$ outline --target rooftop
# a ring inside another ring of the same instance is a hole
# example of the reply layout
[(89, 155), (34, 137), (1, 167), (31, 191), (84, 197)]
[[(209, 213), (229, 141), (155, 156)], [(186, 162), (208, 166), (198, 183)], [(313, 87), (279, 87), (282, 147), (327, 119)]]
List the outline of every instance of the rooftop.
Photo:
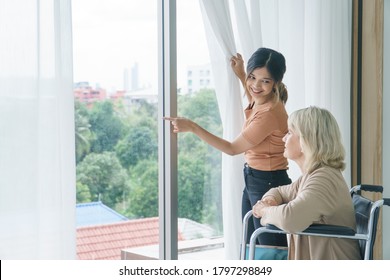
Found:
[(99, 202), (82, 203), (76, 204), (76, 227), (94, 225), (109, 224), (122, 221), (127, 221), (129, 219), (103, 204), (100, 200)]
[[(100, 202), (94, 202), (77, 204), (76, 208), (77, 232), (77, 258), (81, 260), (116, 260), (134, 258), (138, 259), (143, 257), (154, 258), (158, 257), (159, 231), (159, 217), (137, 219), (131, 220), (108, 207)], [(209, 252), (224, 248), (221, 239), (215, 239), (215, 231), (209, 226), (184, 218), (178, 218), (178, 227), (179, 254), (193, 258), (197, 254), (201, 253), (201, 259), (206, 251)], [(122, 254), (126, 251), (126, 255)]]
[[(138, 247), (147, 245), (158, 244), (159, 240), (158, 217), (149, 218), (125, 221), (110, 224), (80, 227), (77, 230), (77, 255), (78, 259), (91, 260), (111, 260), (120, 259), (121, 254), (121, 250), (125, 248)], [(178, 238), (182, 239), (180, 234)]]

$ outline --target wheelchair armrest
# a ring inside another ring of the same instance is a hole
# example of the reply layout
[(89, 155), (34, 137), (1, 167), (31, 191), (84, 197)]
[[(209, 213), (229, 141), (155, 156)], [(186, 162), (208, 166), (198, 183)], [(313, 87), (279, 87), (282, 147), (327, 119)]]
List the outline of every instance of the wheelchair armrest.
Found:
[(267, 223), (266, 228), (272, 230), (277, 230), (281, 231), (283, 230), (279, 228), (272, 224), (268, 224)]
[[(326, 234), (335, 235), (352, 236), (356, 234), (355, 230), (351, 228), (343, 226), (332, 225), (318, 224), (313, 224), (301, 232), (302, 233), (311, 234), (309, 233), (318, 234)], [(267, 229), (276, 230), (282, 230), (277, 227), (269, 223), (266, 227)], [(300, 232), (296, 233), (294, 234), (300, 234), (298, 233)]]
[(343, 235), (347, 235), (352, 236), (356, 234), (356, 231), (353, 229), (348, 227), (335, 225), (314, 224), (313, 224), (306, 229), (302, 232), (311, 233), (326, 234)]
[(378, 185), (373, 185), (361, 184), (363, 185), (358, 185), (359, 189), (359, 190), (373, 192), (377, 192), (382, 193), (383, 191), (383, 187)]

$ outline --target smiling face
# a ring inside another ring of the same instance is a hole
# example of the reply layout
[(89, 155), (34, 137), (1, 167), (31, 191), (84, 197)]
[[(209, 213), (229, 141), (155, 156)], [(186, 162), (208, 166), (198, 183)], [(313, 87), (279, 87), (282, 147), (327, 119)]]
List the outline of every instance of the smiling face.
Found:
[(273, 97), (273, 90), (275, 83), (268, 71), (265, 67), (257, 68), (252, 71), (248, 76), (246, 82), (246, 86), (248, 91), (252, 97), (256, 104), (261, 104), (269, 100)]

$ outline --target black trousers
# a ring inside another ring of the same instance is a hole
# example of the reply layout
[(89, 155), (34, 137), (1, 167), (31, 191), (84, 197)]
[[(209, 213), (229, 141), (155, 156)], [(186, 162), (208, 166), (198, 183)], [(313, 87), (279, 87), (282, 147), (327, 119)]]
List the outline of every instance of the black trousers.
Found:
[[(268, 171), (262, 171), (251, 168), (248, 164), (244, 164), (244, 174), (245, 186), (242, 198), (242, 219), (248, 211), (252, 209), (259, 199), (260, 200), (267, 191), (274, 187), (290, 184), (291, 180), (288, 175), (286, 170)], [(258, 243), (262, 245), (287, 246), (287, 242), (286, 235), (282, 234), (278, 234), (264, 233), (259, 236)], [(252, 216), (248, 223), (248, 228), (247, 243), (249, 243), (250, 237), (254, 230), (261, 226), (259, 219)]]

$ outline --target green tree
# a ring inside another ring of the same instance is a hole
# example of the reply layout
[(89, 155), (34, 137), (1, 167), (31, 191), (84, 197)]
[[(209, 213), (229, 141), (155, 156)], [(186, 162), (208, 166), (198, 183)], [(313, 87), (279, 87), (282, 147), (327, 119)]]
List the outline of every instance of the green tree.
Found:
[(86, 156), (83, 161), (78, 164), (76, 169), (77, 177), (77, 183), (79, 183), (87, 186), (92, 197), (95, 200), (99, 199), (108, 206), (115, 209), (119, 209), (117, 207), (123, 200), (123, 195), (125, 190), (128, 189), (128, 177), (125, 169), (121, 165), (114, 152), (104, 152), (100, 154), (92, 153)]
[(145, 159), (152, 158), (157, 160), (157, 138), (155, 134), (149, 127), (138, 126), (131, 129), (127, 136), (119, 141), (115, 149), (117, 155), (123, 167), (127, 168), (131, 166), (135, 166), (140, 160)]
[[(222, 217), (221, 186), (221, 152), (202, 141), (198, 137), (191, 133), (179, 134), (178, 142), (179, 150), (179, 212), (180, 216), (192, 219), (199, 222), (211, 225), (218, 231), (222, 232)], [(219, 136), (222, 136), (222, 127), (215, 94), (214, 90), (201, 90), (201, 91), (191, 95), (180, 96), (178, 101), (179, 115), (190, 118), (209, 131)], [(196, 213), (192, 213), (191, 210)]]
[(92, 139), (93, 141), (93, 136), (90, 129), (91, 126), (89, 122), (89, 115), (87, 109), (84, 104), (76, 100), (75, 105), (75, 134), (76, 156), (76, 163), (80, 162), (85, 155), (89, 152)]
[(91, 146), (91, 152), (100, 153), (106, 151), (113, 151), (115, 146), (119, 140), (123, 135), (124, 129), (124, 125), (121, 120), (121, 118), (115, 113), (114, 106), (111, 101), (104, 101), (95, 103), (93, 108), (90, 113), (90, 119), (91, 129), (94, 134), (94, 140)]
[[(207, 130), (218, 136), (222, 137), (222, 127), (215, 92), (210, 89), (204, 89), (196, 93), (189, 95), (178, 96), (178, 115), (191, 119)], [(179, 145), (180, 151), (184, 150), (191, 151), (198, 149), (198, 145), (202, 143), (197, 136), (191, 133), (187, 133), (183, 134), (180, 134), (179, 141)]]
[[(123, 106), (106, 101), (95, 105), (88, 115), (84, 111), (84, 116), (88, 116), (95, 139), (91, 145), (91, 153), (86, 155), (84, 159), (78, 163), (77, 168), (78, 202), (88, 200), (88, 193), (84, 186), (87, 186), (92, 199), (96, 200), (99, 195), (104, 203), (131, 218), (152, 217), (158, 215), (158, 172), (157, 149), (157, 105), (144, 102), (133, 104), (130, 111), (126, 111)], [(179, 152), (179, 173), (178, 177), (179, 189), (179, 216), (211, 225), (218, 231), (222, 231), (222, 222), (220, 189), (221, 183), (220, 171), (221, 167), (221, 152), (208, 145), (191, 133), (185, 133), (178, 136)], [(179, 115), (192, 119), (208, 130), (218, 135), (222, 136), (222, 128), (214, 91), (210, 90), (203, 90), (195, 94), (180, 96), (178, 100)]]
[(76, 199), (77, 203), (80, 203), (91, 202), (91, 194), (89, 190), (88, 186), (85, 185), (79, 182), (76, 182)]
[(127, 209), (125, 214), (129, 217), (135, 218), (152, 217), (158, 216), (158, 164), (156, 160), (152, 160), (142, 160), (137, 163), (137, 165), (130, 168), (130, 186), (129, 205)]
[(124, 114), (122, 114), (122, 119), (124, 124), (126, 124), (126, 134), (138, 127), (148, 127), (152, 131), (153, 131), (157, 140), (157, 133), (158, 129), (157, 124), (157, 104), (151, 104), (143, 100), (139, 100), (131, 105), (131, 109)]
[(132, 104), (131, 109), (122, 119), (126, 127), (124, 131), (124, 137), (121, 138), (115, 148), (118, 157), (125, 168), (136, 165), (140, 159), (144, 159), (153, 158), (157, 160), (158, 143), (157, 124), (157, 105), (146, 102), (141, 100), (136, 103)]
[(210, 89), (203, 89), (191, 95), (182, 95), (178, 97), (178, 103), (179, 115), (186, 117), (193, 120), (206, 129), (211, 131), (215, 134), (221, 136), (222, 130), (220, 116), (217, 101), (214, 90)]
[(183, 153), (179, 154), (178, 186), (178, 194), (179, 216), (193, 220), (198, 222), (202, 222), (202, 211), (205, 207), (203, 199), (204, 193), (204, 183), (205, 169), (203, 157), (205, 153), (199, 152), (195, 154)]

